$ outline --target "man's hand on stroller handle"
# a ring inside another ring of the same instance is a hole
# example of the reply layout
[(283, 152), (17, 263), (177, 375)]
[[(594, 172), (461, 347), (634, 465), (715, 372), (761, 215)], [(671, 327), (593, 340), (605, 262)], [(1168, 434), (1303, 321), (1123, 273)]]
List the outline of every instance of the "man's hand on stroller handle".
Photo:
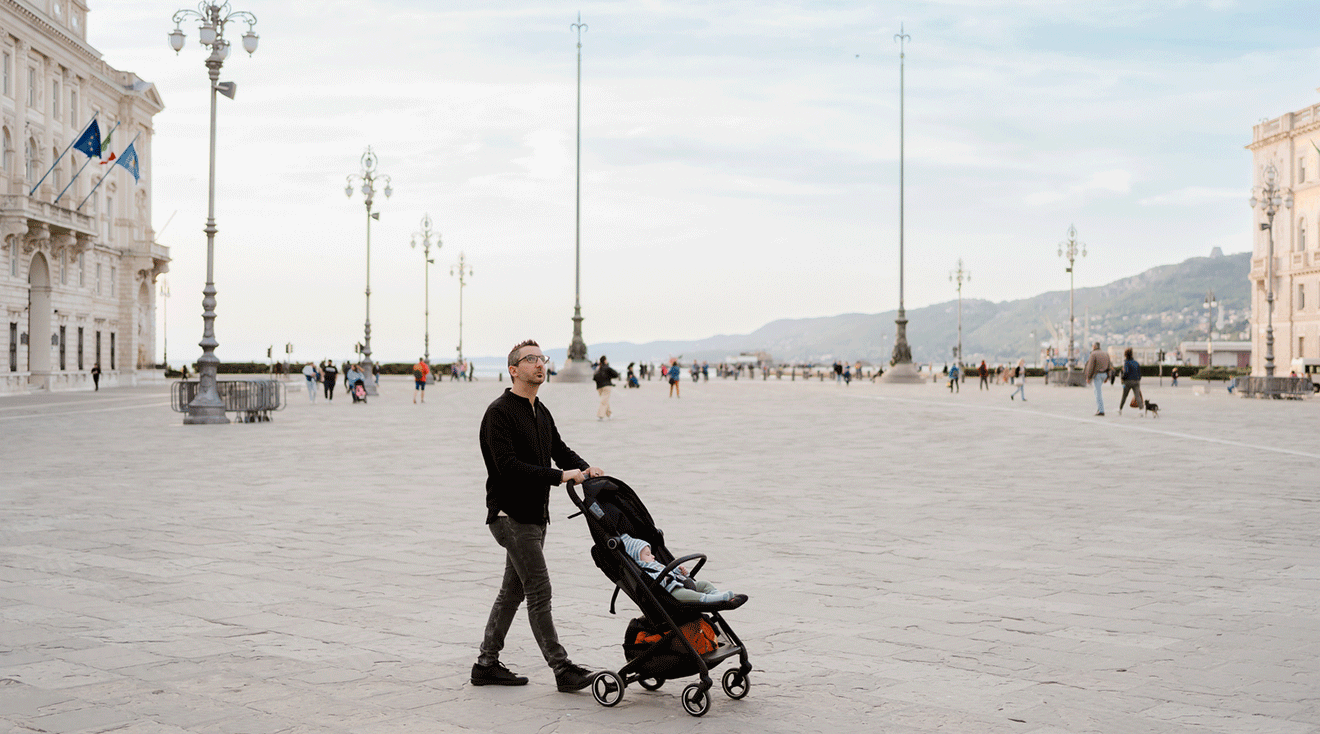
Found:
[(588, 478), (600, 477), (604, 475), (604, 471), (598, 467), (593, 466), (585, 470), (568, 470), (563, 472), (561, 481), (571, 484), (581, 484)]

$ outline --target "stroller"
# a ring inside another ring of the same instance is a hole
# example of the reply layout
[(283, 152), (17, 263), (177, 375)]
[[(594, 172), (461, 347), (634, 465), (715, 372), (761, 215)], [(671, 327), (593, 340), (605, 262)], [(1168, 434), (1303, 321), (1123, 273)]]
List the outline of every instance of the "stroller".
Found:
[(659, 689), (666, 680), (698, 675), (700, 680), (685, 687), (680, 700), (686, 713), (700, 717), (710, 710), (711, 669), (737, 654), (740, 666), (726, 670), (721, 680), (724, 692), (734, 700), (747, 696), (751, 667), (745, 647), (719, 612), (735, 608), (744, 601), (707, 603), (678, 601), (628, 555), (619, 536), (624, 533), (648, 541), (656, 561), (667, 565), (660, 579), (683, 563), (698, 561), (689, 575), (694, 577), (707, 560), (705, 554), (694, 554), (675, 559), (664, 543), (664, 536), (633, 489), (611, 476), (585, 480), (580, 498), (573, 484), (566, 491), (581, 515), (585, 517), (594, 542), (591, 552), (594, 562), (616, 586), (609, 611), (613, 614), (620, 589), (639, 606), (644, 616), (629, 622), (622, 647), (627, 663), (617, 672), (603, 671), (592, 682), (592, 693), (599, 704), (610, 707), (621, 701), (627, 684), (638, 683), (649, 692)]
[(364, 381), (361, 379), (354, 379), (349, 388), (353, 403), (363, 402), (367, 402), (367, 393)]

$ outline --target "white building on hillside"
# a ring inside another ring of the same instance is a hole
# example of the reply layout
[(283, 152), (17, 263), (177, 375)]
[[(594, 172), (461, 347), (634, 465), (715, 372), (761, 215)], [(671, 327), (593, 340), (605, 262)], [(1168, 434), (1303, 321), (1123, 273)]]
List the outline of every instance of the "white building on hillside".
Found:
[[(155, 243), (151, 223), (152, 117), (164, 107), (153, 85), (107, 64), (86, 41), (86, 0), (0, 0), (0, 225), (0, 370), (0, 393), (91, 387), (90, 370), (99, 362), (105, 385), (132, 383), (137, 370), (151, 367), (154, 360), (156, 278), (168, 269), (169, 250)], [(95, 114), (103, 137), (118, 123), (105, 154), (121, 154), (132, 140), (139, 159), (140, 182), (125, 167), (92, 161), (75, 181), (74, 175), (87, 159), (81, 152), (69, 151), (35, 191), (31, 191), (64, 149), (75, 140)]]
[[(1266, 167), (1273, 163), (1278, 175), (1276, 186), (1294, 195), (1293, 207), (1279, 209), (1274, 220), (1274, 374), (1287, 376), (1294, 358), (1320, 357), (1320, 147), (1320, 103), (1253, 126), (1253, 142), (1246, 147), (1253, 153), (1253, 184), (1259, 197)], [(1261, 209), (1253, 209), (1253, 253), (1249, 278), (1252, 284), (1251, 363), (1253, 375), (1265, 375), (1267, 315), (1267, 265), (1270, 231), (1259, 228), (1268, 221)]]

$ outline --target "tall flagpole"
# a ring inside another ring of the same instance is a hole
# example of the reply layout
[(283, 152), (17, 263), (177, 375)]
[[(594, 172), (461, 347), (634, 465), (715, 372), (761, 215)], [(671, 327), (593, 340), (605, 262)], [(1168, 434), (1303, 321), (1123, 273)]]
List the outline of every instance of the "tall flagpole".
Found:
[(911, 352), (906, 336), (907, 322), (904, 305), (904, 204), (905, 184), (904, 177), (905, 157), (904, 150), (905, 146), (904, 133), (905, 120), (904, 99), (904, 77), (905, 41), (911, 40), (900, 24), (900, 33), (893, 37), (900, 45), (900, 192), (899, 261), (899, 290), (900, 300), (896, 319), (897, 333), (891, 359), (891, 367), (882, 376), (881, 381), (895, 383), (914, 383), (922, 381), (911, 359)]

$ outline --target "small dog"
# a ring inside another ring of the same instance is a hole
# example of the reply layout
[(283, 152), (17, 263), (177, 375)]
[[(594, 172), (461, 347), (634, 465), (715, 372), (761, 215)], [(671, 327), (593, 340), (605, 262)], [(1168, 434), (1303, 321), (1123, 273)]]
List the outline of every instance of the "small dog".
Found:
[(1152, 414), (1155, 418), (1159, 418), (1159, 406), (1155, 403), (1149, 400), (1145, 400), (1145, 411)]

